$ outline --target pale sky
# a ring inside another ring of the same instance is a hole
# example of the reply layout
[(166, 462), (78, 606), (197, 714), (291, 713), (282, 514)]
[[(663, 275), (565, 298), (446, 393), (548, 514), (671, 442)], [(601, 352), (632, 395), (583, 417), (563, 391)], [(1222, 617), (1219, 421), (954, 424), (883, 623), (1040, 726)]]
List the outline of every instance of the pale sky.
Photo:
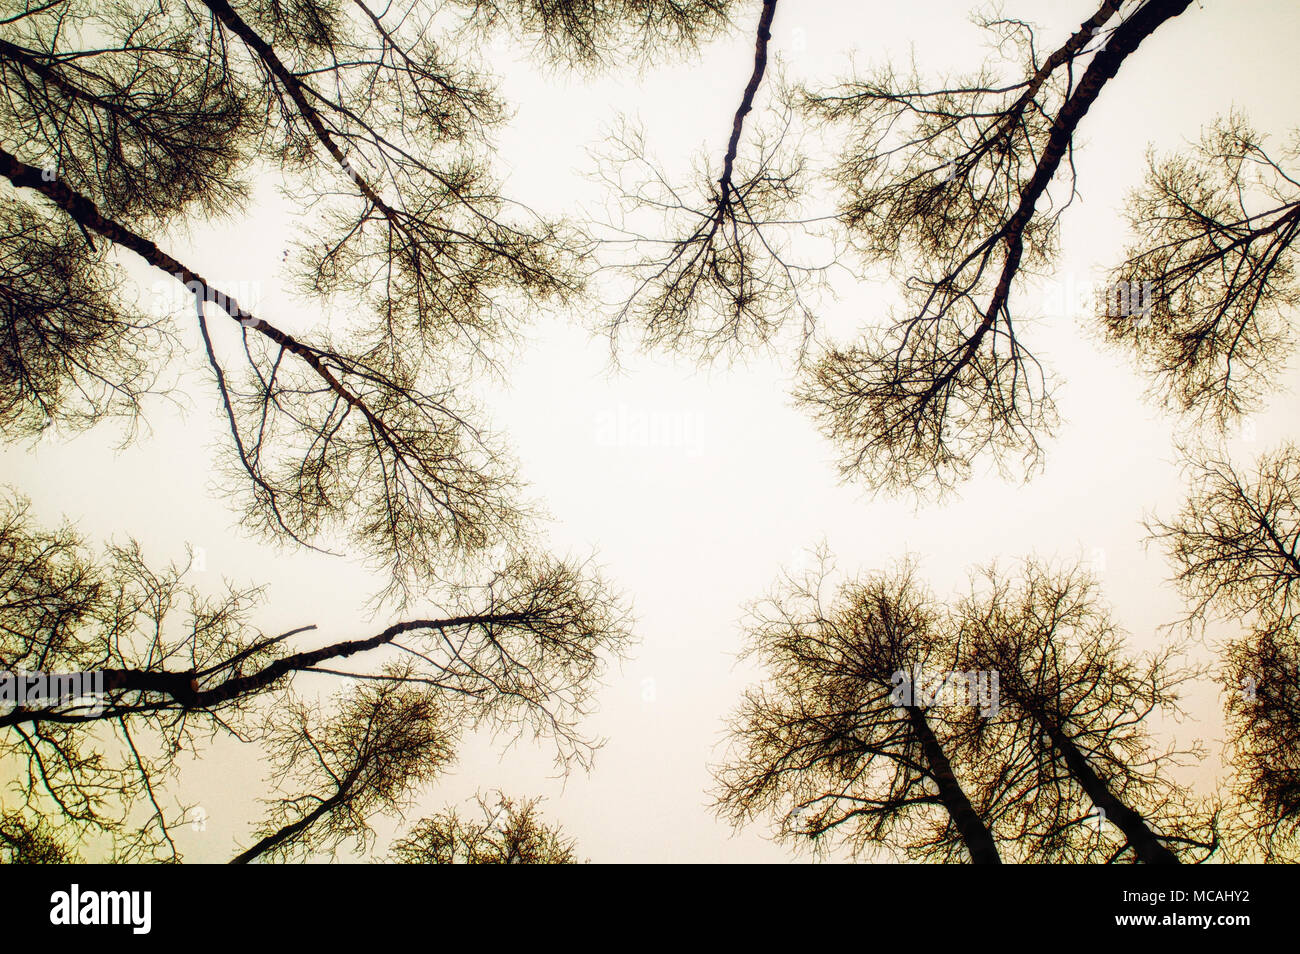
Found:
[[(622, 372), (610, 371), (608, 342), (565, 315), (539, 315), (505, 383), (476, 384), (496, 429), (508, 436), (532, 495), (549, 510), (542, 535), (557, 552), (595, 553), (608, 581), (634, 603), (638, 641), (629, 660), (611, 667), (586, 730), (609, 739), (590, 772), (554, 779), (548, 744), (467, 742), (450, 774), (421, 800), (413, 819), (486, 790), (546, 797), (542, 812), (576, 838), (579, 854), (594, 861), (784, 861), (798, 857), (759, 824), (737, 834), (708, 811), (709, 764), (721, 758), (724, 720), (758, 673), (736, 663), (743, 605), (766, 591), (778, 572), (823, 538), (848, 574), (878, 569), (910, 552), (938, 594), (955, 594), (972, 566), (1028, 555), (1090, 560), (1135, 649), (1152, 646), (1181, 609), (1162, 551), (1144, 546), (1143, 515), (1174, 512), (1183, 496), (1175, 449), (1178, 421), (1147, 403), (1127, 358), (1100, 347), (1083, 312), (1065, 313), (1052, 289), (1080, 289), (1117, 260), (1125, 240), (1122, 198), (1141, 181), (1147, 145), (1166, 152), (1198, 137), (1201, 127), (1235, 105), (1279, 146), (1293, 127), (1300, 6), (1291, 0), (1205, 1), (1157, 31), (1108, 86), (1082, 126), (1077, 160), (1080, 196), (1063, 219), (1062, 254), (1054, 278), (1012, 298), (1024, 340), (1057, 376), (1062, 426), (1046, 447), (1046, 468), (1026, 486), (988, 475), (968, 482), (943, 506), (872, 498), (836, 479), (835, 450), (789, 402), (792, 362), (761, 358), (711, 370), (627, 351)], [(150, 434), (120, 452), (112, 425), (68, 441), (2, 451), (1, 478), (33, 499), (35, 514), (50, 524), (67, 515), (92, 542), (136, 536), (154, 562), (182, 559), (186, 542), (202, 549), (208, 578), (268, 584), (268, 601), (255, 621), (269, 633), (315, 622), (320, 642), (371, 634), (393, 618), (368, 619), (364, 604), (383, 584), (354, 561), (267, 546), (242, 534), (215, 481), (214, 448), (227, 438), (184, 300), (160, 276), (124, 259), (148, 304), (173, 301), (191, 353), (183, 369), (189, 408), (149, 407)], [(621, 111), (641, 118), (656, 155), (679, 177), (702, 149), (719, 163), (737, 103), (752, 66), (756, 2), (742, 26), (694, 59), (643, 74), (583, 79), (538, 72), (505, 47), (495, 52), (516, 117), (498, 143), (507, 192), (544, 211), (580, 217), (602, 201), (587, 152)], [(975, 70), (987, 55), (965, 0), (919, 0), (885, 3), (781, 0), (770, 45), (791, 77), (826, 83), (846, 73), (851, 51), (859, 67), (914, 56), (924, 75)], [(293, 231), (274, 179), (266, 180), (247, 215), (158, 237), (158, 243), (290, 330), (318, 326), (327, 316), (289, 295), (280, 266)], [(179, 794), (204, 808), (205, 827), (178, 833), (186, 861), (222, 861), (248, 842), (264, 769), (227, 743), (185, 767)], [(823, 313), (838, 332), (882, 319), (895, 291), (890, 283), (841, 277)], [(1291, 436), (1298, 408), (1293, 371), (1284, 392), (1227, 445), (1242, 464)], [(1053, 48), (1096, 7), (1090, 0), (1006, 1), (1004, 12), (1038, 23), (1040, 48)], [(1218, 757), (1218, 701), (1208, 685), (1193, 703), (1198, 719), (1177, 728), (1181, 741), (1201, 737)], [(1196, 773), (1203, 782), (1218, 769), (1213, 756)], [(640, 425), (657, 424), (656, 440), (640, 440)], [(380, 821), (381, 851), (393, 826)]]

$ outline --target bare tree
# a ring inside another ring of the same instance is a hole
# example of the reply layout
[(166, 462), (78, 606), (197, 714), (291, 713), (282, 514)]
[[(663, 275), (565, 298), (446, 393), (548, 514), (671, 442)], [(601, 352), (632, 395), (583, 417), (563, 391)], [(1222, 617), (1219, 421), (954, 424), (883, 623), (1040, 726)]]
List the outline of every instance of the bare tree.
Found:
[(1202, 670), (1182, 664), (1178, 645), (1139, 659), (1129, 655), (1090, 578), (1076, 569), (1057, 572), (1030, 560), (1017, 577), (990, 567), (970, 594), (950, 608), (938, 603), (916, 582), (914, 565), (846, 584), (825, 602), (826, 568), (802, 580), (790, 580), (751, 616), (749, 653), (764, 665), (768, 682), (750, 692), (729, 727), (734, 750), (718, 773), (717, 809), (738, 825), (775, 812), (781, 836), (790, 841), (832, 839), (855, 852), (882, 845), (931, 861), (1108, 863), (1202, 861), (1219, 849), (1217, 810), (1174, 782), (1170, 772), (1199, 749), (1156, 748), (1148, 721), (1157, 713), (1178, 717), (1179, 691)]
[(788, 146), (794, 116), (789, 104), (781, 104), (776, 122), (749, 132), (748, 147), (740, 151), (747, 122), (768, 69), (768, 48), (778, 0), (763, 0), (757, 22), (753, 71), (743, 89), (720, 164), (705, 163), (689, 187), (673, 184), (659, 169), (640, 130), (624, 124), (610, 136), (611, 153), (603, 176), (622, 202), (622, 218), (607, 246), (625, 246), (630, 259), (620, 264), (631, 286), (624, 300), (614, 310), (608, 329), (617, 354), (619, 334), (629, 323), (640, 330), (644, 346), (670, 348), (708, 361), (768, 343), (794, 318), (801, 319), (803, 344), (812, 333), (812, 316), (803, 295), (819, 283), (824, 269), (797, 261), (792, 248), (807, 224), (800, 217), (799, 204), (808, 162)]
[(1188, 621), (1201, 625), (1220, 618), (1245, 626), (1245, 635), (1226, 641), (1221, 679), (1235, 774), (1233, 785), (1239, 820), (1248, 843), (1262, 849), (1267, 860), (1295, 858), (1300, 847), (1300, 639), (1296, 627), (1300, 595), (1300, 451), (1288, 444), (1260, 458), (1253, 473), (1241, 471), (1224, 458), (1202, 453), (1191, 458), (1192, 485), (1187, 502), (1175, 519), (1152, 521), (1152, 532), (1167, 548), (1177, 570), (1176, 579), (1190, 606)]
[(1193, 451), (1187, 459), (1191, 485), (1187, 501), (1176, 518), (1166, 521), (1156, 518), (1147, 525), (1153, 537), (1164, 544), (1178, 572), (1176, 580), (1190, 604), (1189, 621), (1204, 621), (1217, 615), (1257, 622), (1264, 628), (1293, 628), (1300, 606), (1300, 453), (1290, 442), (1260, 458), (1253, 473), (1245, 472), (1221, 455)]
[(806, 93), (807, 109), (826, 120), (853, 124), (836, 178), (847, 197), (842, 220), (866, 259), (887, 261), (904, 274), (905, 313), (853, 346), (829, 348), (812, 369), (798, 397), (843, 449), (842, 472), (879, 489), (946, 489), (968, 474), (975, 459), (986, 452), (1001, 466), (1016, 456), (1030, 469), (1040, 456), (1039, 438), (1055, 421), (1048, 377), (1018, 335), (1012, 294), (1023, 271), (1051, 262), (1058, 239), (1060, 215), (1074, 197), (1074, 135), (1102, 91), (1144, 40), (1190, 5), (1186, 0), (1133, 3), (1105, 0), (1062, 45), (1043, 57), (1028, 23), (1006, 18), (986, 20), (999, 52), (1012, 63), (1012, 75), (987, 67), (974, 76), (933, 84), (888, 68), (865, 80), (854, 79), (832, 90)]
[[(1276, 379), (1295, 339), (1289, 321), (1300, 296), (1296, 280), (1295, 241), (1300, 231), (1300, 183), (1264, 150), (1264, 138), (1237, 112), (1215, 122), (1191, 152), (1160, 159), (1150, 157), (1147, 181), (1128, 202), (1128, 217), (1135, 235), (1124, 260), (1112, 273), (1113, 294), (1101, 316), (1106, 338), (1133, 352), (1154, 381), (1154, 389), (1171, 405), (1222, 426), (1256, 407), (1262, 396), (1276, 388)], [(1283, 155), (1295, 164), (1299, 139)]]
[(997, 717), (971, 723), (962, 756), (985, 769), (975, 774), (997, 816), (996, 831), (1037, 861), (1178, 863), (1184, 856), (1201, 861), (1219, 848), (1215, 811), (1204, 811), (1171, 779), (1170, 770), (1201, 754), (1197, 747), (1156, 749), (1148, 723), (1154, 713), (1180, 717), (1179, 692), (1203, 671), (1181, 661), (1182, 649), (1174, 644), (1140, 659), (1132, 657), (1101, 599), (1095, 581), (1076, 567), (1057, 571), (1030, 559), (1016, 579), (993, 567), (984, 572), (981, 585), (959, 605), (960, 637), (968, 667), (999, 674), (1000, 706)]
[[(0, 758), (11, 768), (12, 790), (22, 806), (58, 830), (107, 841), (118, 859), (173, 858), (178, 854), (171, 833), (188, 809), (169, 800), (168, 789), (183, 755), (200, 750), (217, 735), (248, 744), (253, 757), (270, 756), (283, 783), (296, 781), (303, 787), (280, 800), (260, 836), (258, 853), (335, 849), (350, 837), (366, 840), (365, 818), (374, 812), (396, 810), (445, 763), (458, 735), (476, 726), (510, 735), (525, 732), (553, 740), (561, 767), (586, 764), (596, 744), (578, 730), (607, 657), (621, 653), (629, 638), (621, 610), (593, 574), (581, 565), (538, 559), (517, 562), (476, 589), (456, 589), (433, 616), (399, 621), (370, 636), (302, 644), (315, 625), (269, 636), (250, 623), (261, 589), (235, 588), (210, 596), (190, 585), (184, 565), (151, 569), (133, 542), (96, 557), (68, 527), (51, 532), (32, 525), (22, 501), (10, 501), (0, 522), (0, 669), (9, 672), (98, 673), (102, 680), (93, 696), (31, 696), (0, 715)], [(310, 705), (293, 694), (309, 674), (361, 688), (335, 702), (336, 715), (321, 723)]]
[[(132, 411), (155, 363), (145, 361), (153, 319), (127, 317), (114, 306), (82, 304), (92, 292), (110, 290), (98, 267), (103, 244), (131, 252), (183, 285), (194, 297), (196, 319), (231, 440), (227, 464), (242, 484), (247, 523), (256, 530), (326, 547), (338, 536), (391, 571), (391, 592), (400, 596), (516, 536), (525, 521), (510, 463), (457, 386), (477, 363), (491, 362), (539, 305), (569, 300), (582, 285), (583, 243), (573, 231), (497, 194), (490, 161), (490, 134), (504, 110), (463, 38), (486, 23), (518, 29), (587, 57), (654, 36), (688, 45), (725, 22), (724, 2), (582, 4), (458, 3), (459, 24), (421, 13), (419, 6), (373, 8), (364, 1), (284, 4), (195, 0), (169, 5), (59, 0), (26, 5), (0, 23), (0, 171), (14, 189), (3, 247), (37, 242), (53, 274), (34, 280), (12, 257), (0, 285), (0, 302), (9, 298), (6, 348), (23, 360), (4, 380), (5, 420), (84, 422), (110, 405)], [(183, 221), (237, 211), (254, 170), (269, 165), (301, 190), (308, 225), (295, 261), (300, 288), (369, 315), (339, 335), (289, 333), (163, 249), (154, 237)], [(224, 339), (211, 324), (214, 305), (230, 320)], [(68, 304), (44, 305), (71, 290)], [(441, 40), (465, 54), (455, 62)]]
[[(22, 0), (0, 17), (0, 171), (7, 183), (0, 227), (0, 424), (8, 440), (88, 425), (113, 414), (135, 423), (150, 393), (170, 388), (169, 364), (184, 340), (173, 321), (193, 321), (229, 437), (226, 487), (253, 530), (315, 548), (345, 547), (379, 564), (402, 608), (428, 603), (432, 610), (357, 638), (315, 639), (313, 624), (275, 636), (251, 625), (259, 587), (203, 595), (187, 581), (186, 566), (150, 567), (134, 542), (92, 554), (72, 530), (32, 527), (21, 500), (6, 501), (2, 517), (0, 662), (6, 667), (100, 674), (103, 692), (93, 700), (38, 694), (0, 716), (3, 752), (22, 809), (61, 834), (105, 838), (116, 859), (177, 858), (172, 831), (185, 810), (167, 797), (181, 757), (217, 735), (248, 743), (272, 759), (283, 792), (242, 860), (367, 844), (372, 813), (396, 811), (446, 763), (458, 734), (476, 726), (553, 737), (561, 765), (584, 764), (595, 743), (577, 731), (605, 657), (628, 640), (621, 611), (586, 565), (537, 556), (524, 540), (529, 516), (508, 456), (465, 395), (468, 375), (494, 371), (536, 310), (570, 302), (584, 284), (586, 238), (500, 194), (492, 160), (492, 135), (507, 113), (480, 54), (484, 33), (510, 32), (561, 65), (585, 67), (687, 49), (727, 26), (728, 0), (669, 0), (558, 4), (518, 0), (375, 6), (363, 0), (186, 0), (170, 3)], [(303, 224), (290, 275), (297, 289), (355, 316), (343, 329), (291, 332), (168, 251), (166, 237), (182, 226), (243, 214), (254, 177), (271, 173), (299, 197)], [(137, 256), (192, 297), (193, 312), (156, 316), (115, 272), (122, 256)], [(307, 674), (360, 685), (321, 721), (300, 689)]]
[(231, 861), (241, 865), (258, 858), (283, 859), (296, 852), (333, 851), (350, 839), (359, 851), (365, 849), (372, 834), (368, 820), (378, 812), (395, 812), (409, 804), (414, 789), (433, 780), (452, 758), (454, 723), (434, 695), (411, 683), (417, 671), (408, 663), (401, 668), (385, 670), (378, 679), (341, 698), (337, 713), (327, 721), (318, 718), (314, 707), (301, 703), (278, 710), (269, 740), (279, 786), (291, 785), (292, 790), (273, 802), (271, 813), (261, 828), (261, 838)]
[(951, 710), (929, 704), (923, 696), (899, 697), (916, 671), (946, 674), (955, 669), (955, 644), (943, 610), (914, 578), (914, 567), (906, 563), (893, 572), (846, 583), (834, 592), (826, 592), (830, 567), (824, 558), (820, 570), (801, 579), (787, 577), (773, 595), (753, 608), (747, 625), (750, 642), (746, 655), (764, 665), (767, 683), (749, 691), (730, 724), (731, 754), (717, 772), (717, 810), (738, 826), (770, 812), (778, 815), (780, 836), (787, 840), (836, 841), (858, 854), (873, 846), (890, 845), (915, 858), (999, 863), (1000, 855), (986, 823), (974, 806), (951, 764)]
[(621, 161), (607, 177), (628, 211), (654, 211), (676, 224), (660, 239), (647, 227), (626, 225), (622, 238), (634, 251), (631, 292), (614, 311), (611, 333), (636, 324), (646, 344), (684, 350), (707, 360), (769, 342), (792, 317), (802, 317), (801, 360), (816, 331), (807, 292), (824, 278), (826, 266), (800, 265), (791, 250), (816, 219), (799, 209), (810, 159), (786, 140), (796, 114), (826, 129), (848, 129), (831, 177), (845, 198), (837, 218), (845, 240), (865, 264), (886, 263), (902, 278), (903, 311), (849, 343), (825, 346), (806, 372), (795, 396), (842, 450), (841, 472), (876, 489), (924, 494), (950, 490), (985, 456), (1001, 470), (1032, 473), (1041, 459), (1041, 440), (1057, 423), (1050, 375), (1024, 343), (1014, 296), (1025, 275), (1050, 265), (1057, 251), (1060, 216), (1075, 196), (1075, 133), (1101, 93), (1145, 40), (1191, 5), (1189, 0), (1104, 0), (1060, 46), (1045, 52), (1027, 21), (1007, 17), (983, 18), (995, 46), (992, 61), (974, 75), (935, 82), (888, 67), (830, 88), (782, 92), (774, 98), (786, 108), (773, 133), (760, 134), (748, 173), (738, 173), (737, 148), (766, 72), (774, 1), (760, 5), (754, 69), (741, 97), (720, 171), (697, 175), (705, 200), (694, 199), (658, 171), (639, 132), (622, 130), (612, 136)]
[(578, 864), (573, 842), (561, 830), (542, 821), (537, 806), (540, 799), (515, 800), (498, 792), (494, 801), (481, 795), (476, 798), (479, 818), (463, 817), (453, 808), (415, 824), (409, 832), (392, 847), (392, 861), (406, 864)]

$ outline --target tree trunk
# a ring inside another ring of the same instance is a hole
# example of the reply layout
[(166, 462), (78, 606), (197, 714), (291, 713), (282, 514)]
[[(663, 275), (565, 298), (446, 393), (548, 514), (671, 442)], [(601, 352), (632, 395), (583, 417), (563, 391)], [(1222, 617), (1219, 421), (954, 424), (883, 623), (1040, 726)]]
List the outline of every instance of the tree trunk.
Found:
[(310, 813), (298, 820), (265, 837), (230, 861), (229, 864), (246, 864), (277, 845), (308, 828), (329, 811), (342, 799), (344, 793), (340, 792), (333, 797), (324, 801)]
[(991, 833), (969, 801), (955, 775), (947, 757), (919, 707), (907, 706), (907, 711), (912, 730), (920, 744), (930, 771), (930, 775), (938, 787), (940, 798), (961, 835), (973, 863), (982, 864), (1000, 864), (1001, 860)]
[(1180, 864), (1177, 855), (1162, 843), (1139, 813), (1130, 808), (1113, 795), (1105, 781), (1099, 777), (1080, 750), (1059, 727), (1047, 723), (1039, 712), (1033, 716), (1048, 734), (1053, 744), (1061, 754), (1071, 774), (1084, 790), (1096, 807), (1105, 813), (1105, 818), (1119, 827), (1133, 847), (1139, 861), (1152, 864)]
[[(319, 663), (340, 659), (388, 645), (401, 634), (421, 630), (440, 631), (465, 626), (509, 625), (526, 622), (528, 614), (521, 612), (454, 617), (438, 620), (415, 620), (393, 624), (375, 636), (335, 643), (315, 650), (299, 652), (273, 660), (257, 671), (249, 674), (232, 676), (207, 689), (198, 689), (198, 678), (203, 673), (136, 669), (107, 669), (102, 671), (105, 693), (122, 692), (153, 693), (170, 696), (176, 706), (185, 711), (213, 710), (222, 704), (266, 690), (286, 676), (309, 669)], [(28, 722), (83, 722), (93, 718), (82, 713), (64, 714), (55, 709), (43, 710), (17, 708), (0, 717), (0, 729)], [(115, 718), (119, 713), (111, 710), (104, 718)], [(141, 711), (158, 711), (147, 706)]]

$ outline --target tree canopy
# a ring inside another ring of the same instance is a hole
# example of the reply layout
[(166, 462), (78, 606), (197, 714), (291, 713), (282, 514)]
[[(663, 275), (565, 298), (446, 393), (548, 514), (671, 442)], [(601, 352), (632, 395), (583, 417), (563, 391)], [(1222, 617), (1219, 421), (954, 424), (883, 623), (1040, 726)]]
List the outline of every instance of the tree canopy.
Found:
[[(1191, 0), (1091, 0), (1057, 36), (1002, 10), (975, 16), (989, 48), (943, 76), (888, 55), (868, 68), (789, 81), (779, 55), (780, 0), (8, 0), (0, 27), (0, 438), (22, 448), (117, 423), (125, 445), (143, 443), (169, 400), (195, 400), (220, 431), (212, 482), (232, 518), (258, 545), (353, 558), (378, 574), (366, 625), (304, 618), (289, 629), (261, 625), (272, 592), (257, 580), (198, 582), (192, 561), (148, 559), (137, 527), (101, 543), (71, 523), (38, 519), (20, 487), (0, 496), (0, 672), (83, 674), (99, 680), (92, 698), (40, 682), (0, 713), (0, 762), (13, 777), (0, 806), (0, 858), (12, 862), (177, 861), (182, 768), (217, 747), (266, 766), (269, 795), (229, 852), (235, 863), (373, 853), (379, 820), (399, 821), (450, 771), (469, 734), (543, 740), (561, 772), (588, 767), (600, 741), (583, 726), (610, 661), (626, 657), (633, 640), (629, 602), (594, 560), (550, 553), (526, 475), (478, 395), (483, 382), (506, 382), (539, 317), (582, 315), (610, 343), (613, 365), (635, 349), (723, 365), (765, 352), (793, 374), (791, 401), (828, 441), (839, 478), (869, 494), (956, 497), (982, 471), (1034, 478), (1061, 426), (1056, 369), (1037, 355), (1031, 288), (1061, 262), (1070, 210), (1095, 168), (1085, 131), (1099, 125), (1155, 46), (1197, 17)], [(921, 580), (925, 556), (839, 578), (825, 552), (811, 573), (789, 572), (745, 619), (746, 659), (763, 673), (731, 717), (728, 755), (715, 769), (715, 811), (737, 827), (768, 817), (785, 843), (927, 861), (1173, 862), (1295, 858), (1300, 839), (1300, 451), (1288, 442), (1243, 465), (1224, 438), (1282, 390), (1294, 343), (1300, 142), (1253, 124), (1248, 105), (1203, 120), (1186, 149), (1151, 151), (1123, 206), (1129, 244), (1101, 250), (1108, 278), (1087, 330), (1127, 361), (1178, 435), (1188, 488), (1181, 510), (1147, 520), (1187, 608), (1168, 633), (1127, 635), (1088, 571), (1038, 558), (974, 569), (967, 592), (940, 598)], [(627, 78), (670, 59), (693, 58), (699, 81), (734, 89), (734, 105), (688, 176), (623, 102), (589, 168), (613, 214), (604, 222), (577, 205), (543, 213), (515, 194), (500, 148), (514, 108), (489, 49), (501, 37), (526, 50), (538, 75)], [(497, 795), (408, 824), (386, 856), (405, 863), (575, 863), (576, 840), (541, 817), (538, 798)], [(215, 279), (186, 236), (218, 223), (251, 238), (267, 182), (285, 195), (294, 235), (282, 278), (307, 311), (276, 310)], [(1220, 793), (1193, 791), (1179, 773), (1205, 749), (1176, 730), (1190, 686), (1210, 678), (1221, 688), (1230, 765)], [(845, 277), (863, 288), (884, 275), (896, 307), (868, 293), (847, 335), (827, 327), (831, 298)], [(696, 55), (727, 36), (745, 53), (734, 76)], [(178, 290), (182, 308), (140, 292), (142, 273)]]

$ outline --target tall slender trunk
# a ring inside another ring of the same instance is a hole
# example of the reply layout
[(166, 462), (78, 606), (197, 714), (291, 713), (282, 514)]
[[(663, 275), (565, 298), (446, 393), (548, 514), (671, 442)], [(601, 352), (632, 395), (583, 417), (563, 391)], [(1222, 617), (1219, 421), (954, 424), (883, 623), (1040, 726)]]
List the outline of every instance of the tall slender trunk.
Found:
[(777, 0), (764, 0), (757, 31), (755, 64), (733, 121), (733, 127), (724, 159), (723, 171), (719, 181), (719, 198), (724, 203), (729, 202), (729, 192), (733, 189), (732, 182), (733, 168), (746, 115), (751, 111), (757, 90), (762, 80), (767, 64), (767, 51), (771, 36), (771, 27)]
[(938, 787), (940, 798), (961, 835), (973, 863), (982, 864), (1001, 864), (1001, 859), (992, 836), (984, 821), (974, 809), (957, 779), (949, 761), (921, 709), (915, 705), (906, 708), (913, 733), (920, 744), (932, 777)]
[(1071, 774), (1096, 806), (1104, 812), (1106, 818), (1120, 828), (1132, 846), (1139, 861), (1152, 864), (1181, 864), (1176, 854), (1162, 843), (1140, 814), (1114, 796), (1105, 781), (1097, 774), (1081, 751), (1063, 731), (1039, 712), (1031, 713), (1048, 735), (1065, 762)]
[[(1077, 128), (1107, 83), (1114, 77), (1127, 57), (1161, 25), (1184, 12), (1192, 0), (1150, 0), (1147, 4), (1122, 21), (1104, 46), (1092, 58), (1075, 88), (1055, 116), (1033, 174), (1022, 190), (1016, 210), (1001, 228), (996, 238), (1006, 244), (1006, 251), (998, 280), (979, 326), (974, 330), (953, 367), (942, 375), (945, 381), (952, 378), (973, 359), (982, 341), (1006, 308), (1013, 281), (1018, 275), (1024, 251), (1024, 234), (1036, 211), (1038, 203), (1070, 151)], [(1066, 50), (1078, 48), (1073, 37)], [(1090, 28), (1100, 24), (1094, 18), (1088, 22)], [(1109, 7), (1104, 5), (1099, 16)]]

